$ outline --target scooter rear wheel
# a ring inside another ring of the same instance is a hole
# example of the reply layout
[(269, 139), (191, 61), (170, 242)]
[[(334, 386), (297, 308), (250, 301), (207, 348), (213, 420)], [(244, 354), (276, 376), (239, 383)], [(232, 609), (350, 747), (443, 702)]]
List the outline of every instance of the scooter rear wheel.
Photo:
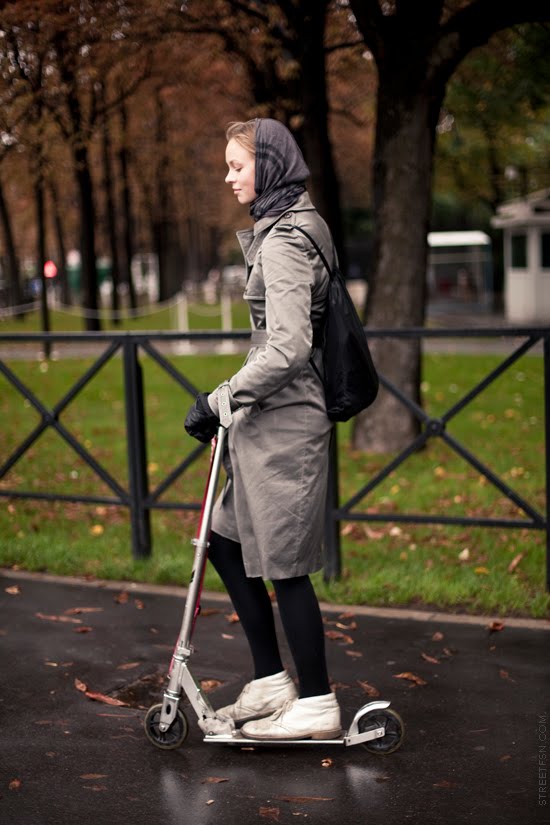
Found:
[(397, 750), (401, 745), (404, 739), (405, 726), (403, 720), (397, 712), (389, 708), (387, 709), (375, 710), (365, 713), (358, 722), (358, 728), (360, 733), (364, 732), (368, 729), (375, 727), (385, 727), (385, 734), (382, 738), (374, 739), (361, 744), (369, 752), (382, 755), (391, 753)]
[(187, 719), (184, 713), (178, 708), (175, 718), (167, 731), (163, 732), (159, 728), (162, 709), (162, 704), (152, 705), (148, 711), (144, 720), (144, 728), (146, 736), (152, 744), (161, 749), (175, 749), (181, 746), (188, 735), (189, 727)]

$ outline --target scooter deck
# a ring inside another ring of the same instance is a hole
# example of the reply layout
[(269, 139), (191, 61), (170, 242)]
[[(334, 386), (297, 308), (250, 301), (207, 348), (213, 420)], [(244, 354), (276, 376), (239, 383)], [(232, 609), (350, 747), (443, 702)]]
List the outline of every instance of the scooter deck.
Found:
[(204, 736), (203, 742), (211, 744), (224, 744), (241, 747), (271, 747), (301, 745), (348, 746), (356, 744), (360, 742), (383, 737), (385, 733), (385, 727), (378, 727), (361, 734), (349, 735), (348, 731), (342, 731), (339, 737), (324, 739), (253, 739), (245, 736), (238, 730), (231, 734), (214, 734)]
[(225, 744), (237, 746), (284, 746), (300, 744), (309, 745), (343, 745), (345, 742), (343, 731), (339, 738), (325, 739), (255, 739), (249, 738), (237, 731), (234, 735), (220, 734), (208, 735), (204, 737), (203, 741), (207, 743), (216, 744)]

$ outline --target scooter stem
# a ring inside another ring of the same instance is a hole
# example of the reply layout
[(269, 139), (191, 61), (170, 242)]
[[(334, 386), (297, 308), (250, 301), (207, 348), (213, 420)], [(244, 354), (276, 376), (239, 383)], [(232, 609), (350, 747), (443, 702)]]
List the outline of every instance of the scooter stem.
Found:
[(213, 507), (221, 469), (226, 430), (221, 424), (218, 429), (202, 510), (200, 523), (197, 537), (191, 541), (195, 547), (194, 563), (188, 590), (179, 638), (175, 653), (186, 658), (192, 653), (191, 638), (194, 624), (195, 614), (199, 601), (204, 569), (206, 564)]

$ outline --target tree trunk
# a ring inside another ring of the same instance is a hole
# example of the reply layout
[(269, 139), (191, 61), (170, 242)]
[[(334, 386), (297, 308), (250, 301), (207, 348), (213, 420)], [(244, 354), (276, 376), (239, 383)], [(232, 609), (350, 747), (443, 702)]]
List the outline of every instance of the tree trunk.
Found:
[(18, 306), (22, 304), (22, 293), (19, 267), (16, 252), (13, 234), (10, 214), (4, 196), (3, 186), (0, 180), (0, 221), (3, 230), (6, 258), (6, 266), (10, 288), (10, 300), (13, 305)]
[(81, 275), (82, 301), (84, 308), (90, 312), (85, 317), (85, 327), (87, 331), (101, 331), (101, 325), (98, 313), (98, 280), (95, 253), (95, 212), (93, 198), (93, 186), (89, 164), (88, 151), (86, 146), (79, 145), (75, 148), (74, 155), (76, 179), (78, 189), (81, 227), (80, 235), (81, 257)]
[[(120, 272), (118, 246), (117, 217), (113, 187), (113, 170), (111, 160), (111, 140), (107, 115), (104, 115), (102, 126), (102, 137), (104, 183), (106, 215), (108, 228), (109, 246), (111, 257), (111, 269), (112, 291), (111, 299), (112, 321), (115, 325), (120, 325), (120, 318), (118, 314), (119, 306), (119, 294)], [(104, 97), (104, 86), (101, 91)]]
[(340, 266), (344, 274), (347, 268), (340, 200), (340, 191), (328, 128), (329, 115), (327, 93), (324, 39), (327, 0), (305, 0), (301, 3), (304, 25), (301, 34), (301, 67), (300, 82), (304, 121), (301, 137), (305, 156), (311, 172), (311, 189), (313, 202), (330, 227), (339, 256)]
[(158, 213), (156, 217), (154, 234), (159, 270), (159, 301), (164, 301), (169, 299), (181, 289), (182, 279), (182, 257), (178, 235), (178, 228), (173, 218), (170, 165), (168, 151), (168, 127), (165, 107), (159, 90), (157, 94), (157, 124), (156, 137), (159, 156), (157, 166), (157, 193)]
[[(44, 266), (46, 262), (46, 239), (44, 197), (44, 187), (42, 170), (41, 165), (41, 159), (39, 156), (34, 186), (36, 210), (36, 229), (37, 233), (36, 238), (36, 276), (40, 279), (41, 289), (40, 300), (41, 308), (42, 330), (45, 334), (50, 332), (50, 325), (48, 301), (48, 280), (45, 276)], [(45, 357), (49, 358), (51, 350), (50, 341), (45, 339), (43, 349)]]
[(61, 294), (62, 302), (67, 306), (71, 304), (71, 297), (67, 273), (66, 262), (66, 247), (62, 222), (59, 205), (59, 199), (56, 186), (52, 179), (49, 183), (50, 196), (52, 204), (52, 208), (58, 256), (58, 273), (56, 277), (61, 286)]
[[(375, 223), (373, 260), (375, 268), (370, 277), (366, 313), (369, 328), (421, 327), (424, 323), (427, 255), (427, 236), (431, 206), (432, 164), (436, 124), (443, 93), (434, 95), (424, 88), (410, 89), (409, 77), (401, 78), (381, 72), (380, 79), (374, 165), (374, 199)], [(403, 449), (419, 431), (419, 422), (394, 395), (382, 388), (374, 406), (358, 416), (354, 424), (353, 445), (355, 449), (379, 453)], [(419, 340), (382, 338), (372, 340), (373, 359), (379, 372), (416, 403), (420, 402), (421, 344)]]
[(137, 306), (136, 294), (133, 281), (131, 264), (134, 252), (134, 227), (129, 176), (130, 154), (128, 147), (129, 143), (128, 128), (128, 117), (124, 100), (120, 105), (121, 127), (121, 141), (119, 153), (119, 161), (122, 190), (121, 195), (122, 201), (123, 231), (122, 235), (124, 255), (123, 264), (123, 280), (127, 285), (130, 305), (134, 310)]

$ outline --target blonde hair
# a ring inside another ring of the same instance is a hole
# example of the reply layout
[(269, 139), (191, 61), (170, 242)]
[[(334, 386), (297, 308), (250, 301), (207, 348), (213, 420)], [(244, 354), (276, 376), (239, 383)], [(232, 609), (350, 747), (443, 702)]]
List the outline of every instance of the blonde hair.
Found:
[(228, 124), (225, 135), (228, 143), (233, 138), (246, 150), (255, 157), (256, 151), (256, 136), (257, 120), (253, 119), (246, 122), (232, 122)]

